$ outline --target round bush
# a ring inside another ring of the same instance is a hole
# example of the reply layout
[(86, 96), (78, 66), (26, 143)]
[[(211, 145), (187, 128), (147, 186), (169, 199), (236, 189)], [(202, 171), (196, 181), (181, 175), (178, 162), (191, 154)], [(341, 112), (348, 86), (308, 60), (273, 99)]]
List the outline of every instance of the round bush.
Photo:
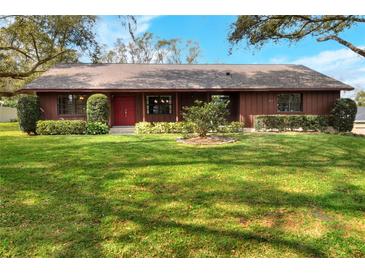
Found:
[(331, 112), (332, 116), (332, 124), (335, 129), (340, 132), (348, 132), (352, 130), (355, 119), (357, 108), (356, 103), (352, 99), (346, 98), (342, 98), (337, 100), (334, 107)]
[(36, 126), (37, 122), (40, 118), (41, 115), (40, 110), (40, 104), (39, 99), (37, 96), (33, 96), (25, 95), (27, 96), (22, 96), (18, 99), (17, 108), (17, 114), (19, 122), (20, 129), (25, 132), (29, 134), (32, 133), (36, 134)]
[(109, 118), (109, 107), (108, 98), (106, 95), (102, 94), (94, 94), (89, 97), (87, 101), (87, 118), (88, 122), (99, 122), (103, 123), (108, 124)]

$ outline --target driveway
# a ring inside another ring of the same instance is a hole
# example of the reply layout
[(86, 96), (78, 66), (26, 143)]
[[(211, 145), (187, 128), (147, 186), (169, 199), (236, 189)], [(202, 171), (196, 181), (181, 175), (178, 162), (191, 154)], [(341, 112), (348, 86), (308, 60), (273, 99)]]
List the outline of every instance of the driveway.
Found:
[(365, 127), (354, 127), (352, 131), (353, 133), (365, 135)]

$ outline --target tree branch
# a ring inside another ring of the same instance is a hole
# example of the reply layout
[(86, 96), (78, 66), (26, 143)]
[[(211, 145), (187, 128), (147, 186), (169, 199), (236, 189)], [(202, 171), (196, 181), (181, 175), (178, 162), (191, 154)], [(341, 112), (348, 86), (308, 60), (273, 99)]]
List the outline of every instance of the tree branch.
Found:
[(30, 34), (32, 38), (33, 45), (35, 50), (36, 56), (38, 61), (40, 61), (40, 59), (39, 55), (38, 50), (35, 39), (33, 34)]
[(318, 42), (321, 42), (331, 40), (337, 41), (339, 43), (348, 48), (354, 52), (364, 57), (365, 57), (365, 50), (362, 49), (357, 47), (353, 44), (339, 37), (334, 35), (329, 35), (331, 36), (322, 37), (317, 39)]
[(0, 52), (1, 50), (5, 51), (9, 51), (10, 50), (15, 51), (22, 54), (23, 55), (28, 58), (34, 60), (33, 57), (28, 54), (24, 51), (18, 48), (12, 46), (8, 46), (6, 47), (0, 47)]
[(38, 62), (29, 70), (25, 72), (0, 72), (0, 78), (8, 78), (19, 79), (31, 76), (33, 74), (42, 71), (38, 71), (37, 68), (47, 62), (56, 58), (70, 50), (65, 50), (53, 55), (49, 56)]

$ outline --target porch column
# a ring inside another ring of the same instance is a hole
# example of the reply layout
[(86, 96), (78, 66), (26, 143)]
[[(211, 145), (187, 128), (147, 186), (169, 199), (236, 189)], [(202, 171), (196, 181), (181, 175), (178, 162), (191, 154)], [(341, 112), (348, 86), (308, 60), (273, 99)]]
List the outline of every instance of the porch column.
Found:
[(239, 112), (239, 121), (240, 123), (244, 123), (243, 111), (244, 103), (243, 105), (244, 95), (241, 93), (239, 93), (239, 108), (238, 106)]
[(145, 99), (144, 92), (142, 92), (142, 121), (144, 122), (146, 121), (145, 112), (146, 114), (145, 103)]
[(179, 112), (180, 114), (179, 101), (178, 92), (176, 92), (175, 95), (175, 114), (176, 122), (180, 121), (179, 120)]
[(112, 101), (113, 97), (112, 99), (113, 95), (110, 93), (107, 94), (108, 99), (109, 109), (110, 110), (108, 122), (110, 127), (112, 127), (113, 121), (112, 117), (113, 109)]

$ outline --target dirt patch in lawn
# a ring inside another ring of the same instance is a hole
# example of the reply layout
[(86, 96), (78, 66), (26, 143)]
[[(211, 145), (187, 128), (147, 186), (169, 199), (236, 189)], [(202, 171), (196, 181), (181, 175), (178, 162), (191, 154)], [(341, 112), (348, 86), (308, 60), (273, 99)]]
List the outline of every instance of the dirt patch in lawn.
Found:
[(182, 138), (178, 138), (177, 141), (178, 142), (186, 144), (195, 145), (218, 145), (223, 144), (232, 143), (236, 142), (236, 139), (230, 137), (220, 136), (208, 136), (206, 137), (202, 137)]
[(325, 222), (312, 216), (311, 212), (297, 211), (288, 210), (284, 209), (278, 209), (278, 210), (267, 212), (261, 215), (249, 218), (240, 217), (239, 221), (240, 225), (244, 228), (248, 228), (257, 226), (263, 228), (273, 228), (292, 233), (292, 234), (305, 235), (317, 238), (322, 236), (327, 230), (327, 226)]

